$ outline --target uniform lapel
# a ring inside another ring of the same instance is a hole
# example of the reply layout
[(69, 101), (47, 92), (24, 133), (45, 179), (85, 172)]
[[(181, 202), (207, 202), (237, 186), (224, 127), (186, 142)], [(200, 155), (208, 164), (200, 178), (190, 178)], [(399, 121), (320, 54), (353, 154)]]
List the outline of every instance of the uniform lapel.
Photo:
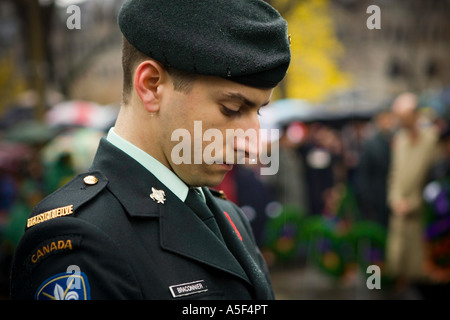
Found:
[(248, 278), (236, 259), (230, 252), (223, 242), (220, 241), (217, 237), (197, 216), (189, 207), (169, 191), (168, 201), (162, 206), (160, 220), (161, 242), (161, 246), (165, 249), (209, 265), (235, 275), (250, 283)]
[(272, 299), (273, 295), (270, 289), (272, 287), (268, 283), (264, 274), (254, 260), (242, 241), (236, 233), (229, 220), (225, 215), (223, 210), (219, 206), (211, 193), (207, 188), (203, 188), (204, 193), (209, 207), (212, 210), (223, 236), (229, 249), (239, 262), (253, 285), (255, 292), (255, 299)]
[[(106, 139), (102, 139), (94, 161), (92, 169), (101, 170), (109, 179), (108, 188), (122, 204), (130, 217), (149, 218), (160, 218), (160, 245), (164, 249), (211, 266), (234, 275), (250, 283), (245, 271), (241, 267), (236, 259), (226, 246), (215, 235), (197, 216), (193, 211), (153, 175), (136, 161), (123, 152), (112, 145)], [(151, 199), (152, 188), (164, 191), (165, 199), (163, 203)]]

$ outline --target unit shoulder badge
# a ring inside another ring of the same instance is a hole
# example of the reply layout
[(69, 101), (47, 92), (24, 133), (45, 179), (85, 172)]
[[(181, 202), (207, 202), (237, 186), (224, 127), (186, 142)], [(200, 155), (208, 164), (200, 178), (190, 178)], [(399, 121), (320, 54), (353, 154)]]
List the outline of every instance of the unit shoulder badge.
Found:
[(86, 275), (82, 272), (77, 272), (75, 273), (61, 273), (53, 276), (44, 281), (38, 289), (35, 296), (35, 300), (90, 300), (90, 286)]

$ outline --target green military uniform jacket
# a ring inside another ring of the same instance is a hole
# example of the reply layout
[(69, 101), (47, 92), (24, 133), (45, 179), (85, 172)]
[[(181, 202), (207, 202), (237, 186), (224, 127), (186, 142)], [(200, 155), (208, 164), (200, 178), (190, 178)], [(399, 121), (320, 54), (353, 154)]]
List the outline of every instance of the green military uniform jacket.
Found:
[[(106, 140), (102, 138), (92, 167), (89, 172), (78, 176), (37, 205), (28, 221), (26, 230), (15, 252), (11, 276), (11, 299), (18, 299), (274, 299), (267, 267), (257, 247), (249, 224), (242, 212), (236, 205), (220, 197), (219, 193), (202, 187), (208, 205), (215, 216), (225, 242), (220, 241), (189, 207), (139, 163)], [(165, 191), (165, 201), (156, 201), (150, 197), (152, 189)]]

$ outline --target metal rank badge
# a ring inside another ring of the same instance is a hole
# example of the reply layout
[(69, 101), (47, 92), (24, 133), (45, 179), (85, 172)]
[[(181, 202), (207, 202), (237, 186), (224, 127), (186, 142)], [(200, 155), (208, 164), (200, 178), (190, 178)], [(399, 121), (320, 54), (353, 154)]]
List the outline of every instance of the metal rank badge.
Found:
[(160, 203), (164, 204), (165, 200), (166, 200), (164, 191), (162, 190), (158, 190), (152, 187), (152, 193), (150, 194), (150, 198), (158, 203)]

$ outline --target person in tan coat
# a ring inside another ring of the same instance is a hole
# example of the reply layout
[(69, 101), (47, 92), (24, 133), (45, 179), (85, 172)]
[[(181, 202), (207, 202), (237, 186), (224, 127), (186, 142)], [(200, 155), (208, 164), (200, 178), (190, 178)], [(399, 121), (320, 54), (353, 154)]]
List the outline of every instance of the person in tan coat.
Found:
[(415, 283), (427, 280), (424, 270), (423, 211), (423, 190), (429, 170), (434, 161), (437, 152), (438, 130), (430, 124), (425, 124), (420, 121), (420, 116), (417, 107), (417, 97), (411, 93), (403, 93), (396, 98), (392, 105), (392, 111), (398, 118), (400, 126), (393, 139), (391, 161), (388, 177), (388, 204), (391, 209), (391, 215), (389, 220), (386, 250), (386, 270), (390, 275), (398, 280), (398, 284)]

